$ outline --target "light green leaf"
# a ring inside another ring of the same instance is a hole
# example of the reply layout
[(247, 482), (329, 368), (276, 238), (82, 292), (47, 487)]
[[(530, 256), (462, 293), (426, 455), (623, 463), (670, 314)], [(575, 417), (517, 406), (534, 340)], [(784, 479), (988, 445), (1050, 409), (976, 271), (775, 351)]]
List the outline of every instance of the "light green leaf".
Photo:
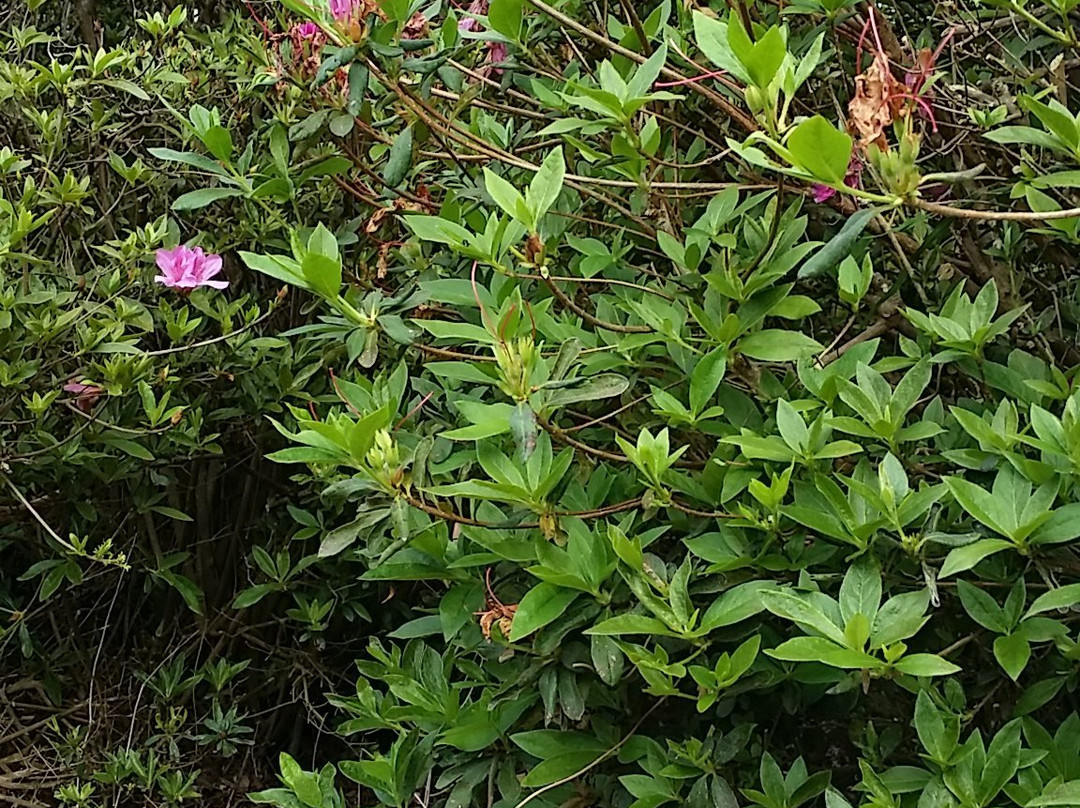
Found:
[(853, 142), (851, 136), (837, 128), (822, 116), (818, 115), (803, 121), (791, 132), (785, 144), (798, 166), (827, 184), (837, 186), (842, 184), (846, 175), (851, 156)]
[(532, 215), (533, 225), (538, 226), (541, 220), (556, 200), (563, 187), (565, 168), (563, 153), (561, 147), (553, 150), (548, 154), (535, 175), (526, 192), (526, 205)]
[(961, 668), (937, 655), (924, 653), (906, 655), (894, 664), (894, 668), (902, 673), (918, 677), (944, 676), (959, 672)]
[(983, 539), (951, 550), (946, 557), (938, 576), (940, 579), (972, 568), (984, 559), (1003, 550), (1013, 548), (1012, 542), (1001, 539)]
[(524, 0), (491, 0), (488, 10), (488, 22), (493, 30), (513, 41), (517, 41), (521, 38), (523, 17), (523, 6)]
[(196, 190), (188, 192), (176, 198), (170, 207), (175, 211), (194, 210), (199, 209), (219, 200), (232, 197), (240, 196), (244, 193), (240, 189), (215, 187)]
[(801, 332), (776, 329), (764, 329), (745, 336), (738, 344), (737, 351), (750, 358), (766, 362), (786, 362), (813, 357), (825, 348), (820, 343)]
[(1009, 634), (995, 639), (993, 645), (994, 655), (998, 662), (1013, 681), (1017, 680), (1031, 658), (1031, 649), (1027, 638), (1019, 634)]
[(1036, 598), (1024, 616), (1025, 620), (1032, 616), (1059, 609), (1068, 609), (1080, 603), (1080, 583), (1070, 584), (1046, 592)]

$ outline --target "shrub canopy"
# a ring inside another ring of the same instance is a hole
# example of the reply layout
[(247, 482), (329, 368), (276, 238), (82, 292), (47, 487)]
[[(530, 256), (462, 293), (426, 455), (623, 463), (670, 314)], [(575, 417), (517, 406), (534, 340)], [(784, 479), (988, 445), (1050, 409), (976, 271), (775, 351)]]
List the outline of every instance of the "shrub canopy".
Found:
[[(0, 724), (0, 762), (51, 744), (60, 776), (28, 766), (0, 784), (72, 805), (178, 804), (236, 796), (287, 808), (359, 805), (848, 808), (1048, 808), (1080, 805), (1080, 717), (1076, 714), (1080, 432), (1076, 337), (1080, 143), (1072, 5), (1010, 1), (929, 9), (835, 0), (705, 5), (663, 2), (322, 0), (163, 9), (135, 20), (121, 3), (77, 4), (78, 33), (46, 2), (0, 11), (0, 483), (7, 517), (0, 530), (0, 688), (34, 689), (40, 700), (11, 706), (14, 733)], [(42, 708), (66, 719), (34, 730)]]

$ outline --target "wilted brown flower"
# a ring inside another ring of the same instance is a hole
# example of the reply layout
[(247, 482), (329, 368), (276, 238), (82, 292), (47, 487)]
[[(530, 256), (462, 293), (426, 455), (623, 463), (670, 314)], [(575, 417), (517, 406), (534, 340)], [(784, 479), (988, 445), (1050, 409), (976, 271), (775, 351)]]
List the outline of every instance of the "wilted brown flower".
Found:
[(485, 581), (487, 592), (485, 600), (485, 610), (475, 613), (479, 618), (480, 628), (485, 639), (490, 641), (492, 636), (492, 627), (497, 624), (502, 635), (509, 636), (514, 616), (519, 604), (503, 604), (495, 595), (491, 587), (490, 578), (490, 568), (486, 571)]

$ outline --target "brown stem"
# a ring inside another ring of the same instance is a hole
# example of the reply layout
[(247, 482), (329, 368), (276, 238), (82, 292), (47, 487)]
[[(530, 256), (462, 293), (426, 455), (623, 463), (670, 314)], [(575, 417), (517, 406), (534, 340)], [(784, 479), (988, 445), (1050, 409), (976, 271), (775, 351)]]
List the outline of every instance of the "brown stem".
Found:
[(1080, 216), (1080, 208), (1075, 208), (1053, 211), (1040, 212), (1026, 211), (983, 211), (954, 207), (915, 198), (907, 201), (909, 205), (927, 212), (947, 217), (991, 221), (1016, 221), (1033, 222), (1072, 218)]
[(652, 48), (644, 29), (641, 20), (634, 7), (633, 3), (628, 0), (619, 0), (620, 3), (637, 37), (642, 50), (646, 56), (651, 56), (653, 52)]
[(646, 333), (653, 333), (653, 328), (646, 326), (626, 325), (604, 321), (596, 317), (578, 305), (549, 278), (544, 278), (545, 283), (560, 302), (592, 326), (617, 333), (631, 334)]
[[(527, 0), (530, 4), (553, 19), (561, 25), (572, 30), (615, 53), (638, 63), (646, 62), (647, 58), (610, 40), (559, 11), (541, 0)], [(726, 99), (699, 82), (693, 82), (686, 85), (694, 92), (707, 99), (731, 118), (744, 130), (748, 132), (756, 131), (758, 127), (752, 119)], [(687, 78), (677, 71), (665, 65), (661, 70), (661, 74), (676, 81), (681, 81)]]
[(729, 513), (716, 511), (702, 511), (685, 505), (674, 499), (672, 499), (670, 503), (672, 507), (686, 514), (704, 518), (738, 518), (734, 515)]

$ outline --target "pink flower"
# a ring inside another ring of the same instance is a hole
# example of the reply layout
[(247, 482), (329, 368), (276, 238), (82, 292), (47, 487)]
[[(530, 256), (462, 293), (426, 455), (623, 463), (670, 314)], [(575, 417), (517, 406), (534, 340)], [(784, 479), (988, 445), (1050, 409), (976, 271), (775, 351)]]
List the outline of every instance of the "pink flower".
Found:
[[(494, 65), (502, 62), (506, 60), (508, 55), (508, 50), (506, 44), (502, 42), (489, 41), (487, 44), (488, 58), (488, 62)], [(486, 71), (497, 75), (502, 73), (501, 68), (491, 66)]]
[(336, 21), (343, 22), (347, 22), (351, 20), (358, 5), (361, 5), (354, 0), (329, 0), (329, 6), (331, 14)]
[(289, 34), (298, 39), (314, 39), (322, 32), (316, 23), (308, 21), (294, 25)]
[(159, 249), (156, 254), (156, 263), (162, 273), (153, 280), (167, 287), (179, 289), (184, 293), (201, 286), (207, 286), (217, 289), (224, 289), (229, 285), (227, 280), (210, 280), (220, 273), (222, 266), (222, 257), (215, 254), (205, 254), (201, 247), (190, 248), (185, 245), (180, 245), (171, 250)]
[(83, 383), (70, 383), (63, 386), (63, 392), (75, 394), (75, 406), (80, 410), (88, 414), (104, 391), (100, 387)]
[[(488, 10), (488, 0), (473, 0), (466, 10), (468, 14), (482, 15), (486, 15)], [(459, 31), (471, 32), (479, 30), (479, 23), (474, 17), (468, 16), (459, 21), (458, 25)]]
[[(852, 155), (844, 181), (845, 185), (852, 188), (858, 188), (861, 183), (861, 174), (864, 166), (857, 156)], [(833, 197), (837, 192), (835, 189), (826, 185), (814, 183), (811, 187), (812, 197), (815, 202), (822, 203)]]

